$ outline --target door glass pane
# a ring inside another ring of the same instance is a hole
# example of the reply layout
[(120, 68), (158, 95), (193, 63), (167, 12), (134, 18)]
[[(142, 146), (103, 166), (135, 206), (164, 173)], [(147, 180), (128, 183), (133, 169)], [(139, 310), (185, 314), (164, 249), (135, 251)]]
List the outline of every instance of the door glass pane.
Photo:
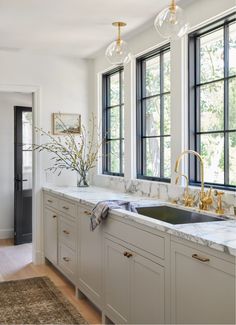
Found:
[(229, 74), (232, 75), (236, 75), (236, 23), (234, 23), (229, 26)]
[(171, 176), (171, 158), (170, 141), (170, 137), (164, 137), (164, 177), (166, 178), (170, 178)]
[(144, 112), (146, 112), (145, 117), (144, 116), (145, 122), (144, 135), (149, 136), (153, 136), (160, 135), (160, 98), (159, 96), (154, 98), (148, 99), (143, 102), (144, 108)]
[(217, 82), (205, 86), (201, 86), (200, 95), (200, 106), (201, 122), (200, 120), (201, 125), (200, 129), (203, 133), (203, 131), (218, 131), (223, 130), (224, 126), (224, 82)]
[(32, 112), (23, 112), (22, 115), (22, 144), (23, 142), (22, 149), (22, 179), (27, 181), (23, 181), (22, 188), (23, 186), (23, 190), (30, 189), (32, 188), (32, 150), (30, 150), (30, 147), (32, 143)]
[(229, 129), (236, 129), (236, 78), (234, 78), (229, 81)]
[(109, 96), (108, 106), (110, 106), (119, 105), (120, 99), (120, 79), (119, 72), (116, 73), (111, 75), (109, 78), (110, 83)]
[(149, 59), (144, 62), (145, 76), (145, 83), (144, 96), (146, 97), (160, 93), (160, 58), (161, 57), (157, 56), (155, 58)]
[(201, 37), (200, 38), (200, 67), (201, 71), (200, 76), (200, 81), (201, 83), (212, 80), (223, 78), (224, 74), (224, 45), (223, 32), (223, 28), (218, 30), (210, 33)]
[(205, 182), (215, 183), (219, 183), (224, 184), (224, 136), (221, 134), (206, 134), (200, 136), (201, 143), (200, 152), (203, 157), (204, 161)]
[(145, 176), (149, 176), (160, 177), (160, 138), (145, 138), (147, 139), (143, 139), (143, 145), (144, 157), (146, 157), (146, 159), (144, 159), (146, 165), (144, 169), (144, 174)]
[(236, 186), (236, 132), (231, 132), (233, 133), (229, 133), (229, 184), (232, 185)]

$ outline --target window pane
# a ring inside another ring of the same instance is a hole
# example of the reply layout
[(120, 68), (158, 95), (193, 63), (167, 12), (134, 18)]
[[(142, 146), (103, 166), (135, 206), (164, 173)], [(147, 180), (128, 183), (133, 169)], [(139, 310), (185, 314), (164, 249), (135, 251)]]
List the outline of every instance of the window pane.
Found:
[(203, 157), (204, 161), (205, 182), (216, 183), (224, 183), (224, 136), (221, 134), (206, 134), (200, 136), (201, 143), (201, 147), (200, 152)]
[(144, 87), (145, 87), (144, 91), (144, 95), (145, 97), (157, 94), (161, 93), (160, 92), (160, 57), (158, 56), (154, 57), (154, 58), (144, 61), (145, 80)]
[(224, 49), (223, 32), (223, 28), (218, 30), (210, 33), (204, 36), (200, 37), (200, 68), (201, 70), (200, 75), (200, 79), (201, 83), (212, 80), (223, 78), (224, 74)]
[(109, 159), (109, 172), (118, 173), (120, 173), (120, 141), (118, 140), (112, 140), (114, 141), (109, 141), (108, 145)]
[(119, 105), (120, 97), (120, 86), (119, 77), (119, 73), (114, 73), (116, 74), (113, 74), (109, 77), (110, 81), (109, 98), (108, 106), (110, 106)]
[(144, 128), (144, 135), (149, 136), (155, 136), (160, 134), (160, 97), (156, 97), (154, 98), (148, 99), (143, 102), (145, 115), (144, 120), (145, 118), (146, 128), (146, 133), (145, 130), (145, 125)]
[(236, 129), (236, 78), (234, 78), (229, 81), (229, 129)]
[(160, 177), (160, 138), (148, 138), (143, 140), (143, 141), (144, 161), (146, 165), (146, 168), (144, 168), (144, 175), (147, 176)]
[(229, 26), (229, 74), (232, 75), (236, 75), (236, 23), (234, 23)]
[(170, 95), (164, 95), (164, 135), (169, 135), (170, 133)]
[(113, 138), (117, 139), (118, 138), (120, 137), (120, 107), (118, 106), (107, 110), (108, 116), (108, 138), (112, 139)]
[(164, 137), (164, 177), (166, 178), (170, 178), (171, 176), (171, 152), (170, 145), (171, 145), (170, 141), (170, 137)]
[(236, 132), (234, 132), (229, 134), (229, 184), (231, 185), (235, 185), (236, 187)]
[(121, 143), (122, 149), (121, 147), (122, 153), (121, 151), (122, 163), (122, 170), (119, 172), (123, 173), (124, 171), (124, 140), (122, 140)]
[(121, 100), (123, 105), (124, 101), (124, 72), (122, 69), (121, 74), (121, 86), (122, 96), (122, 100)]
[(215, 131), (224, 129), (224, 82), (217, 82), (205, 86), (201, 86), (200, 95), (200, 100), (201, 122), (200, 120), (201, 125), (200, 130), (203, 131), (210, 131), (214, 130)]
[(163, 67), (164, 77), (164, 92), (169, 92), (170, 90), (170, 51), (166, 52), (165, 52), (163, 57), (164, 63)]

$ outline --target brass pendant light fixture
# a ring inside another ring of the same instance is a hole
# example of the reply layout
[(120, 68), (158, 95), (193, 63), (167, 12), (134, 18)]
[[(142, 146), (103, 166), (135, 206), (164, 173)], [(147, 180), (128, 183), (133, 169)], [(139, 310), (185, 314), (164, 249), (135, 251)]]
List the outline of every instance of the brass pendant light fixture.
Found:
[(189, 26), (185, 19), (183, 9), (176, 5), (176, 1), (172, 0), (169, 6), (160, 12), (157, 16), (155, 20), (154, 25), (159, 34), (163, 37), (169, 39), (175, 40), (185, 35), (188, 30)]
[(121, 28), (126, 26), (127, 24), (123, 22), (115, 22), (111, 25), (118, 28), (118, 32), (117, 39), (109, 45), (107, 49), (106, 50), (105, 55), (108, 61), (113, 65), (117, 66), (121, 66), (126, 64), (130, 61), (131, 57), (131, 54), (129, 50), (128, 45), (125, 41), (121, 39)]

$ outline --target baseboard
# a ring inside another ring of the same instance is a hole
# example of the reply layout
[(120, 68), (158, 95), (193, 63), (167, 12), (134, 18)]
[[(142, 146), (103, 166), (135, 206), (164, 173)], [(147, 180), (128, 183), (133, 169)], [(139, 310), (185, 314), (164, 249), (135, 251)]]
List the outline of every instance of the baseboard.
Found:
[(0, 229), (0, 239), (6, 239), (13, 238), (14, 236), (14, 229)]

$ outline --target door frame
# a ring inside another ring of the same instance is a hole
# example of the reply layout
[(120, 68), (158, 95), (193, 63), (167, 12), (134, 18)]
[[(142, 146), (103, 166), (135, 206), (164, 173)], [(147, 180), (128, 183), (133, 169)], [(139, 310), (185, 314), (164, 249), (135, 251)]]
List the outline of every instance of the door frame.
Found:
[[(34, 264), (44, 264), (43, 243), (43, 230), (42, 211), (41, 188), (42, 187), (41, 180), (41, 160), (38, 151), (33, 151), (33, 155), (32, 184), (32, 259)], [(33, 135), (33, 143), (40, 143), (40, 135), (35, 131), (34, 126), (41, 127), (40, 121), (41, 109), (40, 101), (41, 95), (41, 90), (40, 86), (30, 85), (8, 85), (0, 84), (0, 92), (8, 92), (10, 93), (15, 92), (32, 95), (32, 103)]]

